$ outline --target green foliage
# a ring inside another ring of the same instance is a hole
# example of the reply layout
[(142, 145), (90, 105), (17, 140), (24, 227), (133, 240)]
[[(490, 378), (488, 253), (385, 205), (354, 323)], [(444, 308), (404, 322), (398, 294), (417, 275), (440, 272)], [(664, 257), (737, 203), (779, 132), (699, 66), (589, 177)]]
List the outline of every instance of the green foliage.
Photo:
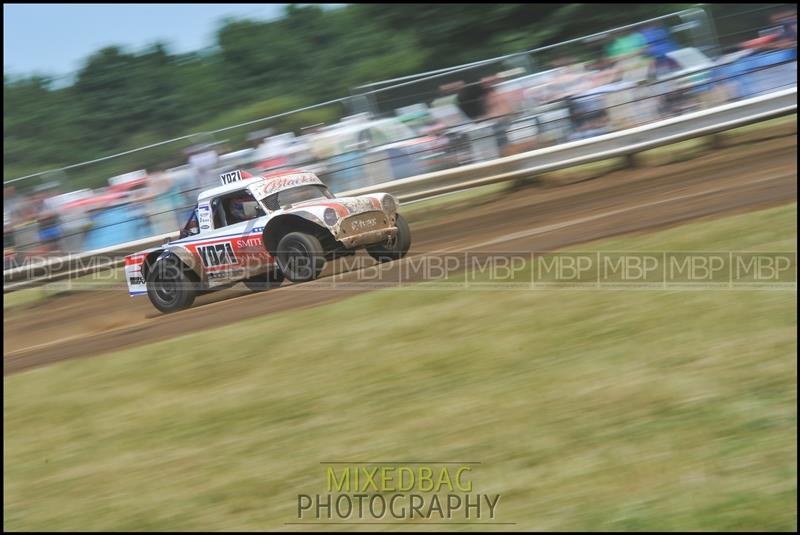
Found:
[[(474, 493), (501, 493), (496, 522), (515, 522), (511, 529), (531, 531), (797, 531), (797, 296), (795, 290), (485, 290), (420, 286), (374, 291), (317, 307), (278, 313), (96, 357), (76, 359), (4, 378), (4, 528), (9, 531), (69, 530), (278, 531), (297, 518), (298, 494), (325, 494), (324, 460), (420, 460), (477, 461)], [(793, 250), (796, 243), (796, 203), (773, 209), (582, 245), (577, 250), (650, 251)], [(390, 528), (406, 531), (430, 526), (407, 523)], [(476, 519), (475, 526), (446, 526), (466, 530), (485, 529)]]
[[(44, 76), (4, 77), (4, 181), (24, 174), (92, 159), (169, 138), (222, 127), (349, 95), (352, 86), (526, 49), (587, 34), (682, 8), (686, 4), (626, 5), (624, 10), (586, 4), (440, 4), (353, 4), (337, 9), (324, 9), (318, 5), (291, 4), (281, 19), (270, 21), (227, 19), (217, 29), (214, 46), (206, 51), (187, 54), (171, 54), (166, 44), (156, 43), (138, 52), (114, 46), (106, 47), (89, 56), (69, 87), (56, 87)], [(167, 146), (165, 151), (147, 151), (68, 176), (84, 185), (100, 185), (113, 174), (168, 161), (183, 158), (176, 146)], [(320, 122), (332, 122), (350, 111), (340, 107), (323, 108), (261, 124), (257, 128), (294, 129)], [(239, 149), (245, 142), (248, 129), (237, 129), (220, 136)]]

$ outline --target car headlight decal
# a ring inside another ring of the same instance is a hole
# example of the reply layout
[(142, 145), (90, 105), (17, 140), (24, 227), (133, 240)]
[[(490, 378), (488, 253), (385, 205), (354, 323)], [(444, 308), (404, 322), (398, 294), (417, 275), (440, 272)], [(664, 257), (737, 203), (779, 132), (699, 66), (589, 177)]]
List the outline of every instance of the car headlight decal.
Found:
[(324, 220), (327, 225), (332, 226), (336, 224), (338, 220), (338, 217), (335, 210), (331, 208), (326, 208), (324, 212)]
[(392, 196), (387, 194), (383, 197), (382, 204), (383, 210), (388, 213), (393, 213), (397, 210), (397, 205), (395, 200)]

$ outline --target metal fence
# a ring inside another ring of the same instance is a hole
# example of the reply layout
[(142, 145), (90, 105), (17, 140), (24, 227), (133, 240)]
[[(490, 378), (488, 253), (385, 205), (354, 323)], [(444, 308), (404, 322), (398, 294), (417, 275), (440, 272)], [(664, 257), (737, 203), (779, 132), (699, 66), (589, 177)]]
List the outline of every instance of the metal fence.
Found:
[[(618, 132), (556, 145), (494, 160), (384, 183), (347, 192), (346, 195), (359, 195), (380, 190), (389, 192), (404, 202), (427, 198), (445, 193), (476, 187), (619, 156), (634, 154), (644, 150), (722, 131), (790, 113), (797, 113), (797, 87), (789, 88), (700, 111)], [(28, 258), (24, 265), (4, 271), (4, 293), (50, 282), (74, 278), (120, 266), (124, 256), (176, 237), (177, 233), (173, 232), (100, 250), (74, 255), (54, 257)]]
[[(239, 167), (255, 172), (298, 166), (317, 172), (334, 192), (357, 189), (613, 132), (797, 85), (796, 45), (769, 51), (733, 52), (718, 43), (711, 17), (703, 9), (693, 9), (560, 44), (448, 69), (358, 87), (352, 96), (224, 128), (201, 136), (187, 136), (58, 170), (56, 174), (27, 175), (7, 182), (56, 178), (63, 185), (79, 183), (89, 168), (101, 168), (111, 159), (122, 159), (144, 172), (120, 177), (104, 191), (78, 191), (58, 198), (45, 188), (35, 194), (40, 206), (46, 197), (55, 216), (49, 219), (24, 214), (25, 197), (11, 210), (15, 217), (9, 232), (4, 232), (5, 268), (14, 267), (31, 254), (88, 251), (174, 231), (189, 215), (199, 191), (216, 183), (218, 173)], [(657, 24), (666, 28), (675, 49), (665, 55), (672, 69), (654, 69), (654, 61), (633, 55), (607, 65), (602, 50), (614, 43), (604, 36), (618, 36)], [(505, 107), (488, 105), (479, 116), (469, 117), (470, 108), (488, 101), (505, 103)], [(189, 163), (170, 167), (161, 163), (178, 154)], [(489, 77), (493, 80), (464, 87), (445, 85)], [(746, 39), (771, 28), (751, 27)], [(773, 14), (785, 4), (760, 9)], [(742, 12), (735, 17), (754, 17), (753, 13)]]

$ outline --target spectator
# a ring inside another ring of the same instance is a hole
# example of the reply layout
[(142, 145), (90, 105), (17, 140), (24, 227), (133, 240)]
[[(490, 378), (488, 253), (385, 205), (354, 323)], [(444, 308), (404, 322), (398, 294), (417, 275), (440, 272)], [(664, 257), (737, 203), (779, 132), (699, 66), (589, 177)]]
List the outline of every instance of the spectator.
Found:
[(148, 175), (147, 196), (141, 200), (148, 210), (147, 214), (152, 231), (156, 234), (164, 234), (175, 230), (179, 224), (177, 220), (175, 210), (180, 206), (177, 200), (179, 193), (178, 187), (163, 167), (159, 166)]
[(13, 186), (6, 186), (4, 189), (3, 200), (4, 222), (3, 224), (4, 228), (4, 235), (11, 231), (15, 222), (18, 203), (18, 200), (15, 195), (15, 190)]
[(496, 88), (499, 79), (496, 75), (482, 79), (482, 83), (486, 89), (486, 120), (494, 120), (494, 129), (499, 149), (503, 150), (508, 143), (507, 131), (513, 121), (514, 113), (514, 108), (507, 97)]
[(457, 105), (458, 95), (465, 85), (464, 81), (459, 81), (443, 84), (439, 88), (439, 96), (431, 102), (431, 107), (438, 107), (448, 105)]
[(507, 143), (506, 131), (512, 119), (513, 108), (507, 101), (493, 86), (497, 79), (496, 77), (486, 77), (479, 82), (465, 85), (458, 93), (458, 107), (471, 119), (475, 122), (488, 121), (493, 121), (493, 127), (498, 146), (502, 150)]
[(89, 229), (91, 225), (90, 219), (81, 207), (73, 207), (62, 205), (60, 208), (63, 234), (62, 238), (62, 242), (65, 252), (70, 253), (77, 253), (81, 251), (85, 234)]
[(4, 269), (11, 266), (6, 265), (7, 260), (14, 257), (15, 251), (14, 229), (17, 217), (16, 216), (18, 201), (15, 195), (15, 190), (13, 186), (4, 187), (3, 203), (4, 217), (3, 227), (4, 235), (3, 243), (4, 255)]
[[(571, 58), (565, 57), (553, 62), (555, 73), (554, 78), (551, 84), (553, 93), (549, 100), (558, 100), (591, 88), (590, 78), (587, 74), (584, 64), (578, 62)], [(611, 65), (614, 63), (607, 60), (600, 60), (605, 64)]]
[(485, 86), (479, 82), (474, 83), (466, 84), (459, 90), (457, 97), (457, 103), (462, 112), (471, 120), (477, 121), (486, 114), (486, 103), (485, 101), (487, 92)]
[(678, 50), (678, 46), (672, 41), (669, 33), (661, 26), (657, 24), (650, 24), (643, 29), (641, 33), (647, 44), (644, 53), (654, 61), (653, 66), (656, 76), (660, 76), (675, 69), (679, 68), (679, 64), (668, 56), (669, 53)]
[(57, 187), (53, 184), (47, 184), (40, 188), (36, 196), (36, 200), (38, 207), (37, 219), (39, 228), (39, 239), (44, 249), (48, 252), (53, 252), (60, 251), (62, 248), (60, 243), (63, 233), (60, 216), (59, 212), (53, 201), (53, 197), (57, 194)]
[(636, 31), (629, 31), (625, 32), (618, 32), (615, 39), (613, 33), (611, 36), (612, 40), (606, 49), (606, 54), (611, 60), (620, 61), (634, 57), (642, 53), (647, 48), (647, 43), (642, 34)]
[(487, 114), (489, 118), (505, 117), (513, 114), (515, 110), (508, 97), (502, 92), (497, 87), (501, 80), (498, 76), (491, 76), (481, 80), (487, 90)]
[(780, 24), (780, 30), (776, 41), (774, 45), (781, 48), (791, 48), (797, 46), (797, 15), (796, 11), (788, 11), (777, 13), (771, 16), (771, 21), (776, 24)]
[(27, 252), (32, 251), (37, 247), (39, 230), (37, 219), (37, 206), (36, 195), (32, 194), (26, 194), (19, 202), (16, 206), (15, 214), (12, 216), (14, 219), (14, 238), (15, 248), (19, 251)]
[(288, 154), (294, 138), (294, 133), (280, 134), (264, 138), (262, 142), (255, 150), (255, 158), (258, 168), (266, 170), (284, 167), (289, 163)]
[(218, 184), (218, 178), (215, 172), (219, 164), (219, 157), (211, 142), (194, 148), (193, 154), (188, 158), (188, 163), (194, 174), (196, 188), (201, 189), (211, 187)]
[(166, 171), (172, 186), (171, 192), (174, 205), (176, 209), (176, 217), (179, 225), (183, 225), (193, 212), (197, 201), (197, 191), (194, 185), (194, 177), (191, 170), (184, 167)]

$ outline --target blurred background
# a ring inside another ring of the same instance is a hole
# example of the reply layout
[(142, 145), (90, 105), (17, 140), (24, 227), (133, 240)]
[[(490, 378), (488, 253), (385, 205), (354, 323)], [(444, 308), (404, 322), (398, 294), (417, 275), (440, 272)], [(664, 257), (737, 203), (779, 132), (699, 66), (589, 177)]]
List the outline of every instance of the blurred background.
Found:
[[(408, 260), (374, 268), (368, 254), (329, 263), (340, 275), (254, 294), (243, 284), (202, 296), (191, 311), (164, 316), (144, 298), (129, 298), (121, 256), (178, 232), (202, 189), (219, 184), (218, 173), (238, 168), (254, 172), (296, 167), (313, 170), (337, 193), (413, 176), (574, 142), (596, 152), (596, 136), (764, 96), (766, 104), (796, 98), (796, 5), (752, 4), (248, 5), (5, 5), (4, 11), (4, 261), (4, 292), (4, 526), (6, 530), (290, 531), (297, 516), (298, 495), (325, 492), (325, 461), (475, 461), (475, 493), (502, 495), (496, 520), (530, 531), (797, 531), (797, 110), (772, 118), (745, 105), (747, 125), (729, 121), (739, 113), (708, 112), (716, 133), (664, 145), (669, 128), (635, 133), (632, 151), (652, 140), (659, 146), (631, 156), (538, 173), (548, 158), (530, 157), (521, 177), (403, 206), (415, 241)], [(550, 287), (537, 262), (557, 258), (651, 258), (658, 252), (669, 258), (730, 259), (729, 270), (706, 278), (693, 262), (684, 285), (652, 284), (643, 277), (582, 286), (592, 271)], [(733, 254), (753, 264), (790, 257), (779, 281), (752, 270), (734, 285)], [(87, 266), (74, 259), (39, 268), (37, 256), (84, 252)], [(450, 272), (436, 259), (481, 260)], [(531, 259), (520, 270), (504, 275), (502, 260)], [(486, 529), (480, 525), (420, 525), (420, 529)], [(25, 21), (8, 14), (30, 8)], [(90, 253), (109, 246), (116, 254)]]
[(289, 5), (273, 20), (241, 17), (220, 20), (210, 45), (194, 52), (173, 52), (170, 36), (135, 51), (123, 45), (101, 48), (85, 58), (78, 72), (56, 76), (4, 72), (4, 269), (18, 265), (29, 255), (88, 251), (176, 231), (190, 213), (200, 190), (218, 184), (218, 173), (241, 167), (254, 172), (299, 167), (316, 172), (335, 193), (603, 134), (796, 85), (796, 6), (792, 4), (528, 5)]

